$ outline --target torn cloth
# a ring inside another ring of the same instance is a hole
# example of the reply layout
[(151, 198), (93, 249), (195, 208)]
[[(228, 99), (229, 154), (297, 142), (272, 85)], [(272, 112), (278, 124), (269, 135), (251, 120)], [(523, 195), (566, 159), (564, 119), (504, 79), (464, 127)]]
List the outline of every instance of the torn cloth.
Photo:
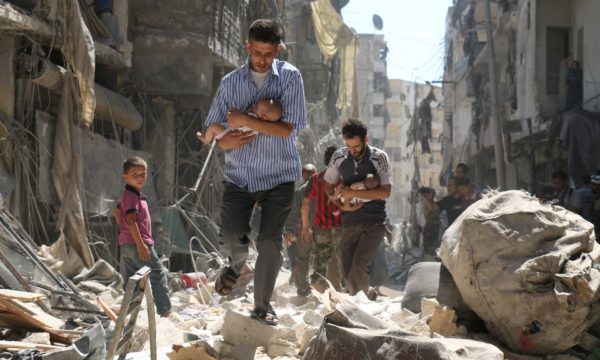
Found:
[(356, 75), (356, 68), (358, 49), (358, 38), (352, 29), (344, 23), (342, 17), (332, 5), (329, 0), (315, 0), (310, 3), (312, 11), (312, 17), (317, 41), (320, 51), (327, 59), (332, 60), (339, 52), (340, 66), (340, 76), (338, 92), (337, 108), (343, 111), (350, 109), (352, 118), (359, 116), (359, 106)]

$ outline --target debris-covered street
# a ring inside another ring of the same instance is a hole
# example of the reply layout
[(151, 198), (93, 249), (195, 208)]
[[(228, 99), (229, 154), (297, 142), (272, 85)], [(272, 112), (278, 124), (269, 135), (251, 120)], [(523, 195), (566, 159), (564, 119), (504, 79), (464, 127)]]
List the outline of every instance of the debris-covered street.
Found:
[(600, 359), (600, 119), (599, 58), (599, 0), (425, 0), (418, 2), (377, 0), (0, 0), (0, 359), (13, 360), (321, 360), (447, 360), (451, 359), (544, 360)]

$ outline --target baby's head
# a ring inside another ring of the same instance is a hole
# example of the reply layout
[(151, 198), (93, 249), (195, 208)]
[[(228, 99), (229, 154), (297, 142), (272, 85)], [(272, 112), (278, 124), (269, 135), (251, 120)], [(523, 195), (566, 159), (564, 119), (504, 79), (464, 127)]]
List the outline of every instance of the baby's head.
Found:
[(281, 104), (276, 101), (272, 99), (265, 98), (257, 102), (253, 109), (253, 111), (260, 119), (270, 121), (278, 121), (281, 119), (283, 111)]
[(380, 186), (379, 178), (373, 174), (368, 174), (364, 180), (365, 187), (368, 189), (374, 189)]

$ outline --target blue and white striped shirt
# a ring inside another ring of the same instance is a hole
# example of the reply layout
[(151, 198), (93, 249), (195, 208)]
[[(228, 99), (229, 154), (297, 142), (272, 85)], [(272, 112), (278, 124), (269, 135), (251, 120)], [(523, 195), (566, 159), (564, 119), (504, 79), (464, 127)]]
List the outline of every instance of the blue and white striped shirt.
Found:
[(291, 135), (285, 138), (259, 133), (254, 140), (238, 149), (225, 151), (225, 163), (224, 167), (225, 181), (232, 183), (250, 192), (257, 192), (271, 189), (281, 184), (296, 181), (301, 175), (301, 165), (295, 142), (297, 130), (306, 128), (306, 120), (305, 101), (302, 77), (298, 69), (286, 62), (274, 59), (271, 72), (262, 88), (258, 91), (251, 77), (249, 62), (228, 74), (222, 79), (205, 122), (207, 126), (211, 124), (219, 124), (226, 127), (226, 114), (231, 108), (244, 112), (263, 98), (270, 98), (281, 103), (283, 110), (282, 121), (294, 124), (294, 129)]

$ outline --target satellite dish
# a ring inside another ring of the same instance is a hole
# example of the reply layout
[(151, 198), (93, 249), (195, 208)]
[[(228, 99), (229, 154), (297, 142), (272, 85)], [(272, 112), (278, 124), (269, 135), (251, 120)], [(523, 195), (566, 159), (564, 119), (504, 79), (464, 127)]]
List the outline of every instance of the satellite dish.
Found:
[(379, 15), (375, 14), (374, 14), (372, 18), (372, 20), (374, 27), (378, 30), (382, 30), (383, 26), (383, 21), (381, 17)]

